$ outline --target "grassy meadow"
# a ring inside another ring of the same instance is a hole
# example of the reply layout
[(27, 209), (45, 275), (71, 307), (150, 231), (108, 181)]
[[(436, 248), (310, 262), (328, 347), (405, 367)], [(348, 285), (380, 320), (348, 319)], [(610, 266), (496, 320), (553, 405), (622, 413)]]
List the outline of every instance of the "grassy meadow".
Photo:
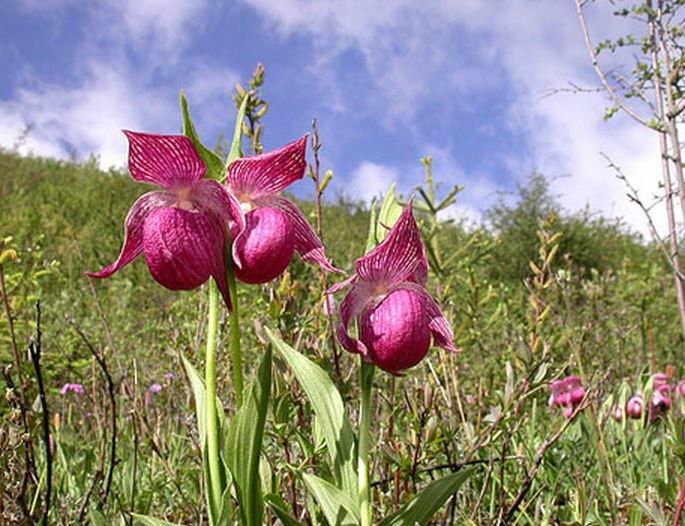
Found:
[[(657, 418), (613, 419), (613, 412), (639, 391), (649, 400), (654, 373), (667, 373), (674, 387), (685, 373), (682, 338), (671, 269), (657, 248), (619, 224), (587, 212), (569, 213), (558, 205), (543, 176), (533, 173), (515, 196), (486, 211), (486, 225), (469, 226), (437, 217), (426, 203), (447, 194), (450, 188), (433, 189), (431, 179), (415, 196), (416, 214), (430, 258), (429, 290), (453, 326), (458, 355), (433, 347), (424, 361), (401, 377), (375, 372), (369, 464), (374, 524), (379, 524), (440, 476), (461, 472), (469, 475), (424, 524), (672, 525), (679, 518), (685, 467), (685, 397), (672, 391), (672, 407)], [(123, 172), (99, 170), (95, 161), (73, 162), (21, 156), (0, 151), (0, 266), (3, 278), (0, 349), (6, 387), (0, 410), (0, 524), (32, 524), (48, 518), (50, 524), (133, 524), (133, 514), (150, 515), (174, 524), (207, 524), (200, 438), (192, 390), (180, 356), (203, 369), (208, 285), (189, 292), (172, 292), (154, 283), (142, 258), (107, 280), (91, 280), (83, 273), (108, 265), (120, 250), (126, 211), (146, 189)], [(238, 285), (245, 378), (252, 381), (269, 344), (264, 337), (265, 328), (328, 372), (356, 429), (359, 394), (358, 361), (337, 342), (321, 293), (341, 278), (295, 257), (285, 273), (268, 285)], [(308, 473), (332, 481), (320, 420), (282, 353), (274, 352), (271, 388), (259, 466), (265, 524), (287, 524), (279, 510), (302, 525), (334, 525), (307, 482)], [(313, 226), (319, 221), (328, 256), (348, 274), (364, 251), (370, 216), (369, 205), (340, 196), (333, 176), (319, 218), (314, 201), (298, 201)], [(225, 311), (219, 321), (218, 393), (227, 417), (236, 412)], [(568, 419), (560, 408), (548, 406), (550, 383), (571, 374), (581, 376), (587, 395)], [(36, 371), (28, 350), (38, 348), (48, 413), (42, 410)], [(83, 392), (60, 392), (68, 383), (83, 385)], [(240, 521), (235, 495), (229, 523)], [(47, 474), (46, 431), (53, 460)], [(449, 180), (451, 174), (433, 174), (437, 180)], [(48, 486), (51, 504), (45, 512)]]

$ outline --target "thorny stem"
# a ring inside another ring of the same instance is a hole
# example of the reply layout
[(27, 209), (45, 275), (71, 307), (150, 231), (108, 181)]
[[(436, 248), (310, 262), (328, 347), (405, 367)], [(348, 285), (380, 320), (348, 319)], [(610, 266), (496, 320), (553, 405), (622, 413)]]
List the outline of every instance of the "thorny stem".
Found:
[(360, 364), (360, 373), (361, 395), (359, 418), (358, 473), (359, 504), (360, 508), (361, 526), (370, 526), (372, 522), (371, 492), (371, 488), (369, 480), (369, 463), (370, 427), (373, 377), (375, 370), (375, 366), (364, 362), (362, 357)]
[(220, 456), (219, 429), (219, 424), (216, 399), (217, 395), (217, 383), (216, 364), (218, 337), (220, 300), (218, 288), (214, 281), (210, 279), (209, 290), (209, 304), (205, 369), (205, 379), (206, 391), (205, 412), (206, 442), (209, 471), (209, 488), (207, 488), (207, 501), (209, 509), (214, 511), (211, 515), (217, 517), (220, 508), (223, 489), (222, 478), (222, 468)]

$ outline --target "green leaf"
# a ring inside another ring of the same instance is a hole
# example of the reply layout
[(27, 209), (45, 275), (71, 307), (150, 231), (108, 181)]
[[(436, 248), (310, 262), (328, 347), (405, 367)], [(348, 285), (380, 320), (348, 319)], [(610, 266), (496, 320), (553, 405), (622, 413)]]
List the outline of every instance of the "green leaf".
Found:
[(329, 482), (310, 474), (303, 474), (303, 479), (308, 489), (312, 493), (319, 504), (330, 526), (357, 526), (360, 520), (358, 510), (354, 500), (350, 496), (339, 489)]
[[(205, 385), (199, 373), (189, 360), (181, 353), (181, 360), (191, 385), (195, 401), (199, 438), (202, 446), (203, 464), (203, 476), (205, 488), (210, 488), (209, 468), (206, 443), (207, 443), (205, 414), (206, 416), (206, 398)], [(231, 513), (231, 500), (230, 493), (227, 497), (222, 499), (223, 505), (222, 510), (208, 509), (211, 516), (211, 524), (217, 525), (220, 524), (220, 516)], [(225, 420), (223, 407), (219, 398), (217, 396), (217, 408), (219, 423), (219, 429), (223, 429)], [(230, 484), (226, 483), (226, 488), (230, 488)]]
[[(94, 526), (108, 526), (108, 522), (106, 518), (102, 513), (94, 509), (89, 511), (90, 523)], [(135, 518), (135, 513), (134, 516)]]
[(385, 197), (377, 216), (375, 214), (375, 208), (372, 209), (369, 232), (366, 248), (366, 253), (369, 252), (384, 240), (389, 230), (396, 222), (402, 212), (402, 207), (397, 201), (395, 194), (396, 183), (392, 183)]
[[(205, 422), (206, 406), (206, 398), (204, 381), (197, 370), (189, 360), (181, 353), (181, 360), (191, 385), (194, 397), (196, 409), (196, 415), (198, 423), (198, 429), (200, 441), (204, 449), (204, 444), (206, 440), (206, 427)], [(223, 410), (221, 409), (219, 417), (221, 421), (223, 418)], [(216, 407), (221, 408), (221, 404)]]
[(354, 454), (355, 438), (349, 421), (346, 416), (342, 397), (329, 377), (323, 369), (285, 343), (267, 328), (265, 328), (267, 334), (279, 352), (288, 363), (307, 396), (318, 419), (326, 444), (337, 486), (352, 498), (357, 499), (357, 476), (355, 464), (356, 458)]
[(287, 511), (286, 506), (282, 499), (278, 495), (270, 494), (265, 496), (265, 500), (284, 526), (303, 526), (305, 525), (295, 518)]
[(202, 144), (192, 121), (187, 100), (183, 91), (180, 92), (180, 100), (183, 117), (183, 133), (190, 139), (199, 155), (207, 167), (207, 177), (217, 180), (222, 180), (225, 176), (225, 172), (223, 163), (220, 157), (213, 151)]
[(432, 482), (394, 514), (384, 519), (378, 526), (413, 526), (417, 524), (424, 526), (430, 521), (451, 495), (453, 495), (475, 470), (475, 467), (459, 471)]
[(249, 97), (247, 93), (243, 98), (237, 114), (232, 142), (226, 163), (226, 169), (235, 160), (242, 157), (241, 145), (242, 133), (242, 126), (246, 110)]
[[(160, 519), (145, 515), (141, 515), (133, 513), (132, 516), (138, 524), (142, 524), (145, 526), (182, 526), (176, 523), (173, 523)], [(105, 522), (101, 524), (110, 524)]]
[(257, 378), (250, 386), (244, 403), (231, 422), (227, 431), (226, 456), (228, 467), (232, 475), (243, 526), (261, 526), (264, 509), (260, 476), (260, 459), (263, 435), (271, 389), (272, 347), (268, 346), (260, 367)]

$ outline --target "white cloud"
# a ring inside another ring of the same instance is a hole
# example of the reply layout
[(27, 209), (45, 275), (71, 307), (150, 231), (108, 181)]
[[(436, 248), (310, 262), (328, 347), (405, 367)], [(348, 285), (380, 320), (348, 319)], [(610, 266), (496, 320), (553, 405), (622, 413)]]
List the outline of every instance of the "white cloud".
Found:
[(361, 199), (370, 203), (373, 198), (381, 196), (388, 190), (392, 183), (398, 181), (399, 177), (399, 171), (393, 167), (369, 161), (364, 161), (358, 167), (354, 169), (349, 179), (346, 183), (346, 192), (353, 197)]
[[(572, 2), (531, 2), (527, 0), (414, 2), (407, 0), (386, 1), (381, 9), (371, 9), (364, 0), (325, 0), (302, 3), (295, 0), (243, 0), (257, 10), (281, 35), (305, 34), (312, 38), (319, 55), (313, 66), (328, 87), (336, 85), (329, 77), (345, 74), (331, 65), (351, 49), (360, 53), (373, 86), (366, 112), (379, 116), (389, 128), (400, 123), (412, 132), (417, 143), (421, 143), (420, 122), (425, 101), (438, 101), (447, 110), (468, 108), (470, 96), (494, 86), (507, 86), (512, 100), (509, 112), (501, 116), (515, 133), (525, 136), (526, 151), (513, 152), (508, 162), (522, 181), (533, 168), (553, 177), (568, 173), (570, 177), (557, 179), (554, 189), (562, 195), (562, 203), (573, 211), (588, 206), (605, 214), (622, 217), (635, 228), (646, 233), (646, 225), (639, 209), (626, 198), (624, 185), (617, 180), (598, 152), (603, 151), (616, 159), (646, 198), (655, 192), (660, 176), (654, 136), (621, 115), (606, 124), (602, 118), (607, 101), (603, 94), (542, 97), (548, 90), (566, 86), (569, 81), (585, 86), (597, 84), (584, 43)], [(631, 22), (612, 17), (612, 8), (587, 4), (594, 10), (589, 13), (589, 23), (599, 39), (635, 29), (620, 25)], [(493, 187), (487, 174), (465, 174), (461, 183), (467, 187), (462, 196), (474, 205), (470, 215), (476, 218), (480, 195), (468, 197), (470, 193), (490, 194)], [(341, 111), (352, 109), (340, 104)]]
[(104, 167), (125, 165), (127, 148), (121, 129), (143, 129), (150, 130), (150, 126), (164, 122), (171, 108), (162, 98), (148, 89), (141, 91), (126, 70), (95, 63), (91, 65), (89, 74), (83, 82), (73, 89), (57, 85), (42, 85), (34, 89), (20, 88), (12, 101), (0, 101), (0, 122), (6, 123), (0, 129), (0, 144), (11, 148), (26, 126), (31, 127), (26, 143), (20, 148), (20, 152), (67, 158), (75, 152), (82, 154), (95, 153)]
[(166, 0), (108, 0), (101, 4), (101, 9), (98, 14), (98, 18), (105, 24), (105, 31), (115, 32), (117, 39), (128, 41), (132, 40), (137, 45), (151, 46), (153, 50), (164, 52), (168, 61), (169, 53), (178, 52), (187, 42), (193, 31), (202, 24), (205, 11), (208, 6), (208, 0), (176, 0), (170, 3)]

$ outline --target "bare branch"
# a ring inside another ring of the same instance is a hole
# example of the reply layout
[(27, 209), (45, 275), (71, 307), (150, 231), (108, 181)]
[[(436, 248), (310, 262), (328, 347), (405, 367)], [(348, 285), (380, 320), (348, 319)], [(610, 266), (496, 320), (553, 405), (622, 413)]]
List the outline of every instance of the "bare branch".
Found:
[(623, 99), (614, 89), (611, 85), (605, 73), (599, 64), (597, 56), (591, 40), (589, 32), (583, 11), (583, 7), (586, 2), (581, 0), (575, 0), (576, 8), (579, 20), (583, 34), (586, 46), (590, 55), (593, 67), (606, 91), (615, 105), (636, 121), (644, 126), (649, 127), (648, 123), (644, 119), (628, 106), (625, 103)]

